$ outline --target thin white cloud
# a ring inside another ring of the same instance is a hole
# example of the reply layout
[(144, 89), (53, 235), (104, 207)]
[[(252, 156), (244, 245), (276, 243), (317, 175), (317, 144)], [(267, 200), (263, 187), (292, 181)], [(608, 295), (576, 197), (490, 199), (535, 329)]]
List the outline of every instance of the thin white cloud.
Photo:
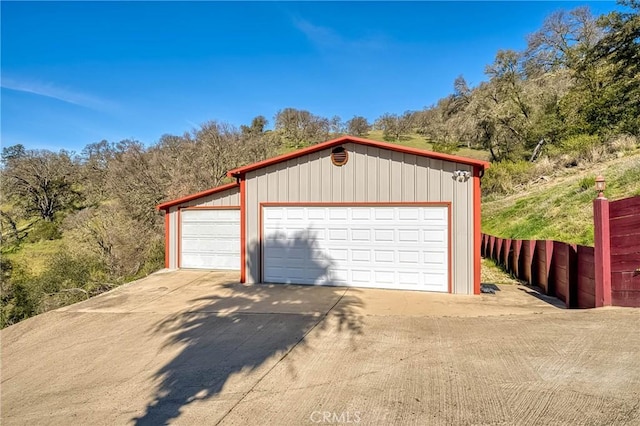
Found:
[(387, 48), (389, 44), (387, 40), (381, 37), (367, 37), (356, 39), (348, 39), (332, 28), (316, 25), (307, 20), (299, 18), (293, 18), (293, 25), (300, 31), (317, 47), (326, 50), (379, 50)]
[(114, 105), (108, 101), (88, 94), (75, 91), (47, 82), (19, 80), (3, 77), (0, 86), (4, 89), (33, 94), (61, 101), (67, 103), (96, 110), (112, 109)]

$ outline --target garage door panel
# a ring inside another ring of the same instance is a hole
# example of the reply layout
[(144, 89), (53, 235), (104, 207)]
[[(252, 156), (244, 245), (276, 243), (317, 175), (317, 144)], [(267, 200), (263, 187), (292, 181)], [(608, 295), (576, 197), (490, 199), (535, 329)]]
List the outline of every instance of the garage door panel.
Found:
[[(385, 288), (399, 288), (447, 292), (448, 288), (448, 208), (444, 206), (433, 207), (415, 206), (365, 207), (361, 206), (345, 207), (326, 206), (308, 207), (266, 206), (263, 212), (263, 281), (268, 282), (281, 282), (307, 284), (340, 285)], [(288, 212), (291, 208), (296, 211), (292, 214)]]
[(420, 241), (419, 240), (420, 230), (416, 228), (417, 229), (399, 230), (398, 231), (398, 241), (401, 242), (411, 242), (411, 243)]
[(184, 223), (183, 221), (182, 235), (186, 237), (197, 237), (213, 235), (217, 237), (235, 238), (239, 233), (238, 231), (239, 223), (213, 223), (209, 222), (197, 223)]
[(328, 211), (329, 220), (334, 221), (346, 221), (348, 218), (348, 209), (346, 208), (333, 208)]
[(400, 250), (396, 253), (398, 253), (398, 263), (418, 267), (420, 262), (420, 250)]
[(442, 245), (446, 245), (447, 240), (446, 237), (446, 231), (440, 229), (436, 230), (432, 229), (422, 230), (422, 242), (427, 243), (433, 244), (434, 243)]
[(284, 216), (288, 221), (293, 220), (303, 219), (305, 216), (304, 208), (300, 207), (301, 208), (290, 208), (285, 210), (285, 214)]
[(360, 285), (361, 286), (365, 286), (369, 285), (372, 281), (372, 272), (369, 270), (359, 270), (355, 269), (357, 270), (352, 270), (351, 277), (351, 281)]
[(374, 208), (373, 211), (374, 215), (372, 216), (374, 217), (376, 221), (390, 221), (394, 219), (395, 217), (395, 212), (393, 208), (382, 207), (380, 208)]
[(351, 260), (354, 262), (367, 262), (367, 263), (371, 261), (371, 250), (367, 250), (351, 249)]
[(239, 210), (231, 209), (195, 209), (193, 210), (182, 210), (180, 217), (181, 224), (180, 241), (180, 254), (181, 258), (180, 267), (185, 268), (210, 269), (240, 269), (240, 231)]
[(429, 264), (433, 267), (437, 267), (446, 268), (446, 259), (447, 255), (444, 251), (438, 252), (430, 251), (426, 251), (421, 254), (423, 254), (423, 258), (422, 262), (425, 264)]
[(183, 243), (181, 247), (183, 253), (210, 252), (210, 253), (233, 254), (239, 254), (240, 251), (236, 239), (228, 238), (220, 238), (212, 239), (206, 238), (208, 239), (183, 239)]
[(351, 220), (354, 221), (362, 221), (360, 220), (369, 221), (371, 218), (371, 209), (353, 209), (355, 210), (351, 210)]
[(448, 215), (448, 211), (445, 209), (421, 209), (421, 219), (432, 222), (444, 222), (446, 223)]
[[(337, 261), (348, 261), (348, 249), (344, 248), (337, 249), (335, 248), (330, 248), (325, 252), (327, 252), (328, 258)], [(323, 251), (319, 250), (315, 250), (311, 253), (316, 255), (316, 257), (321, 256), (319, 253)]]
[(404, 286), (413, 286), (418, 287), (420, 284), (420, 274), (416, 272), (398, 272), (399, 283)]
[(398, 212), (398, 220), (403, 221), (417, 221), (420, 219), (421, 211), (418, 209), (403, 209)]
[(367, 241), (367, 242), (371, 240), (371, 230), (369, 229), (352, 229), (351, 232), (351, 240), (354, 241)]

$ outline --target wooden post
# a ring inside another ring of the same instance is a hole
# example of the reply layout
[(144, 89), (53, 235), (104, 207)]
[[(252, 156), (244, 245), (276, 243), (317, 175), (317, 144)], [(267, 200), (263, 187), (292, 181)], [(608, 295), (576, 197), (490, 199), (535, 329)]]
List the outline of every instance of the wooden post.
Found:
[(601, 195), (593, 201), (594, 215), (594, 252), (595, 274), (595, 307), (611, 306), (611, 265), (610, 238), (609, 201)]

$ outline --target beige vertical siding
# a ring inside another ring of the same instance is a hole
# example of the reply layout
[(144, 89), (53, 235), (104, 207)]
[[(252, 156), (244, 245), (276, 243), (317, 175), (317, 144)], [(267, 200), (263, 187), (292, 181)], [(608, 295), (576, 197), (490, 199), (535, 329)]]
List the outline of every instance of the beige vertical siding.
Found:
[(169, 263), (168, 267), (171, 269), (177, 268), (177, 254), (178, 246), (177, 242), (178, 216), (178, 208), (174, 206), (175, 207), (171, 207), (167, 213), (165, 213), (169, 215), (169, 241), (165, 241), (165, 244), (168, 244), (169, 252)]
[(473, 294), (473, 177), (463, 183), (453, 179), (453, 172), (457, 170), (473, 171), (472, 166), (346, 142), (345, 147), (349, 154), (349, 162), (341, 167), (333, 166), (330, 157), (331, 148), (246, 173), (246, 238), (247, 242), (246, 271), (247, 282), (257, 282), (260, 278), (260, 203), (269, 202), (429, 202), (447, 201), (452, 203), (452, 221), (451, 225), (452, 247), (452, 289), (454, 293)]
[(235, 207), (240, 208), (240, 201), (239, 186), (226, 190), (170, 207), (167, 213), (169, 216), (169, 242), (165, 242), (169, 247), (169, 268), (173, 269), (178, 267), (178, 257), (179, 217), (178, 210), (190, 207)]

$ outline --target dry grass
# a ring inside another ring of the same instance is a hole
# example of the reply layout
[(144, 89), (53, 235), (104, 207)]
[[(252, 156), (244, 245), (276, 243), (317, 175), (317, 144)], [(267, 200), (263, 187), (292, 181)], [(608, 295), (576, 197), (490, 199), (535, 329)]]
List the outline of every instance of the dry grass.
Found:
[(485, 284), (508, 285), (518, 285), (522, 283), (508, 274), (492, 260), (488, 259), (482, 259), (481, 264), (481, 282)]

